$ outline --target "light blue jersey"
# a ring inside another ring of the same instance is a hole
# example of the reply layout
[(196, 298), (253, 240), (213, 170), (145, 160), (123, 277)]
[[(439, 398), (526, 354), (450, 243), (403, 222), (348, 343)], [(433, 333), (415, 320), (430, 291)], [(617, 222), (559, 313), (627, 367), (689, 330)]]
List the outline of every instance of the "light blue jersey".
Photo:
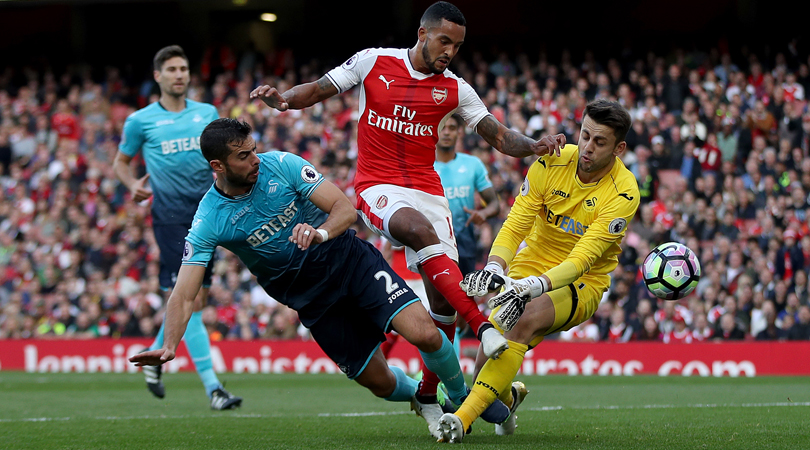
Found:
[(274, 151), (258, 155), (260, 164), (257, 182), (247, 194), (232, 198), (223, 194), (215, 185), (207, 192), (200, 203), (188, 234), (182, 264), (205, 266), (211, 258), (215, 248), (219, 245), (231, 251), (241, 259), (263, 287), (271, 286), (283, 276), (296, 276), (310, 253), (317, 252), (329, 245), (316, 245), (302, 252), (289, 238), (295, 225), (301, 223), (307, 223), (317, 228), (326, 220), (327, 215), (308, 199), (324, 179), (313, 166), (299, 156), (290, 153)]
[(446, 163), (438, 161), (434, 161), (434, 168), (440, 177), (445, 196), (448, 200), (453, 220), (453, 227), (459, 252), (459, 257), (475, 257), (476, 241), (472, 224), (465, 228), (469, 215), (463, 208), (475, 209), (475, 192), (480, 192), (492, 186), (486, 167), (479, 158), (467, 154), (457, 153), (454, 159)]
[(219, 117), (215, 106), (186, 99), (186, 108), (180, 112), (169, 112), (156, 102), (130, 115), (126, 120), (119, 149), (123, 153), (132, 157), (142, 152), (150, 178), (149, 182), (153, 192), (152, 217), (156, 225), (182, 224), (186, 226), (190, 224), (200, 200), (213, 183), (213, 172), (200, 150), (199, 140), (204, 127)]

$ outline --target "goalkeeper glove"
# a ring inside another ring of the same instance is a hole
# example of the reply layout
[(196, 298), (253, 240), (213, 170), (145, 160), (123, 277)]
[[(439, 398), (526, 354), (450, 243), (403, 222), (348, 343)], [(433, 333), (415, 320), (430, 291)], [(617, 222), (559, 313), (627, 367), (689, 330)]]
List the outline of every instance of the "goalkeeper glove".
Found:
[(510, 280), (508, 288), (501, 293), (488, 300), (488, 306), (492, 309), (502, 306), (492, 317), (494, 322), (502, 329), (506, 332), (511, 330), (515, 325), (525, 310), (525, 306), (531, 299), (539, 296), (548, 291), (548, 283), (541, 277), (532, 276), (518, 280)]
[(483, 296), (492, 291), (496, 291), (507, 282), (507, 278), (503, 274), (503, 269), (497, 262), (489, 262), (483, 270), (478, 270), (467, 274), (459, 284), (461, 288), (468, 296)]

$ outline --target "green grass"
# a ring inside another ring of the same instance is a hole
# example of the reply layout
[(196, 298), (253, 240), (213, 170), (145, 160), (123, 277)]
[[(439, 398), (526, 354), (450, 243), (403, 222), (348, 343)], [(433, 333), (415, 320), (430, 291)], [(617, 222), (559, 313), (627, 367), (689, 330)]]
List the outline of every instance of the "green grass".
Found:
[[(32, 374), (0, 371), (0, 449), (402, 449), (445, 448), (449, 445), (432, 442), (424, 421), (408, 411), (408, 404), (384, 402), (340, 375), (221, 375), (229, 390), (245, 398), (243, 407), (236, 411), (215, 412), (208, 409), (207, 399), (195, 374), (166, 375), (167, 398), (159, 401), (146, 391), (141, 374)], [(810, 449), (810, 378), (782, 377), (737, 378), (657, 377), (578, 377), (550, 376), (523, 378), (531, 392), (520, 409), (517, 432), (512, 436), (495, 436), (492, 425), (477, 421), (461, 448), (496, 449)]]

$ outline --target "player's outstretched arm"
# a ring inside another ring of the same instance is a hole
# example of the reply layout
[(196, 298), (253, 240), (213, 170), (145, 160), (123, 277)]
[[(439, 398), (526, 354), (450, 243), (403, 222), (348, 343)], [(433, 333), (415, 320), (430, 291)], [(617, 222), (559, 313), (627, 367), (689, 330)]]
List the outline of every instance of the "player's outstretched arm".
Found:
[(492, 115), (488, 115), (481, 120), (476, 128), (476, 132), (485, 139), (488, 143), (501, 152), (507, 155), (515, 157), (525, 157), (534, 154), (541, 156), (553, 153), (560, 157), (560, 152), (566, 141), (564, 134), (559, 134), (552, 136), (546, 136), (536, 141), (522, 134), (508, 128), (495, 119)]
[(317, 81), (298, 85), (283, 93), (279, 93), (277, 89), (268, 85), (262, 85), (253, 90), (250, 94), (251, 99), (260, 99), (268, 106), (276, 109), (280, 111), (284, 111), (288, 109), (302, 109), (313, 105), (337, 94), (338, 90), (329, 80), (325, 75)]
[(134, 355), (129, 360), (138, 366), (151, 365), (159, 365), (174, 359), (177, 348), (186, 329), (187, 324), (193, 311), (194, 300), (202, 285), (206, 267), (201, 265), (182, 265), (178, 272), (176, 284), (168, 301), (165, 319), (164, 340), (163, 348)]
[(318, 244), (331, 237), (338, 236), (347, 230), (357, 219), (357, 213), (351, 202), (341, 190), (331, 182), (324, 180), (315, 190), (308, 199), (320, 209), (328, 214), (326, 221), (316, 229), (310, 225), (305, 223), (298, 224), (294, 227), (290, 240), (298, 245), (299, 249), (306, 250), (311, 244)]

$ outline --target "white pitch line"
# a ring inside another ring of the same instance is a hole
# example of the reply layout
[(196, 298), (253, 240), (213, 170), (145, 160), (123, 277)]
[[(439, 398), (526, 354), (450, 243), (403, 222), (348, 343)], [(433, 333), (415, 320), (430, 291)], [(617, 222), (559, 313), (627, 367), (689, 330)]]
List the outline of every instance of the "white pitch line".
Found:
[(357, 417), (378, 416), (401, 415), (413, 414), (413, 412), (407, 411), (395, 411), (393, 412), (376, 412), (354, 413), (319, 413), (317, 417)]
[(622, 410), (645, 409), (664, 409), (687, 408), (746, 408), (771, 407), (810, 406), (810, 402), (776, 402), (772, 403), (755, 403), (733, 404), (699, 404), (677, 405), (670, 404), (658, 405), (629, 405), (621, 406), (617, 405), (595, 406), (572, 406), (568, 407), (560, 406), (549, 406), (526, 408), (531, 411), (556, 411), (568, 409), (573, 410)]
[[(771, 403), (716, 404), (700, 404), (678, 405), (667, 404), (655, 405), (628, 405), (624, 406), (616, 405), (594, 406), (547, 406), (526, 408), (526, 410), (543, 412), (548, 411), (573, 410), (618, 410), (651, 409), (700, 408), (748, 408), (771, 407), (810, 407), (810, 402), (775, 402)], [(140, 420), (184, 419), (197, 418), (222, 418), (222, 414), (207, 416), (171, 415), (116, 416), (90, 417), (91, 420), (113, 421)], [(391, 411), (387, 412), (323, 413), (319, 413), (316, 417), (360, 417), (406, 415), (414, 414), (409, 411)], [(86, 418), (61, 417), (40, 417), (36, 418), (0, 419), (0, 423), (46, 422), (55, 421), (68, 421)], [(289, 414), (282, 414), (233, 414), (226, 417), (249, 419), (260, 419), (284, 417), (289, 417)], [(309, 415), (299, 415), (305, 417)]]

